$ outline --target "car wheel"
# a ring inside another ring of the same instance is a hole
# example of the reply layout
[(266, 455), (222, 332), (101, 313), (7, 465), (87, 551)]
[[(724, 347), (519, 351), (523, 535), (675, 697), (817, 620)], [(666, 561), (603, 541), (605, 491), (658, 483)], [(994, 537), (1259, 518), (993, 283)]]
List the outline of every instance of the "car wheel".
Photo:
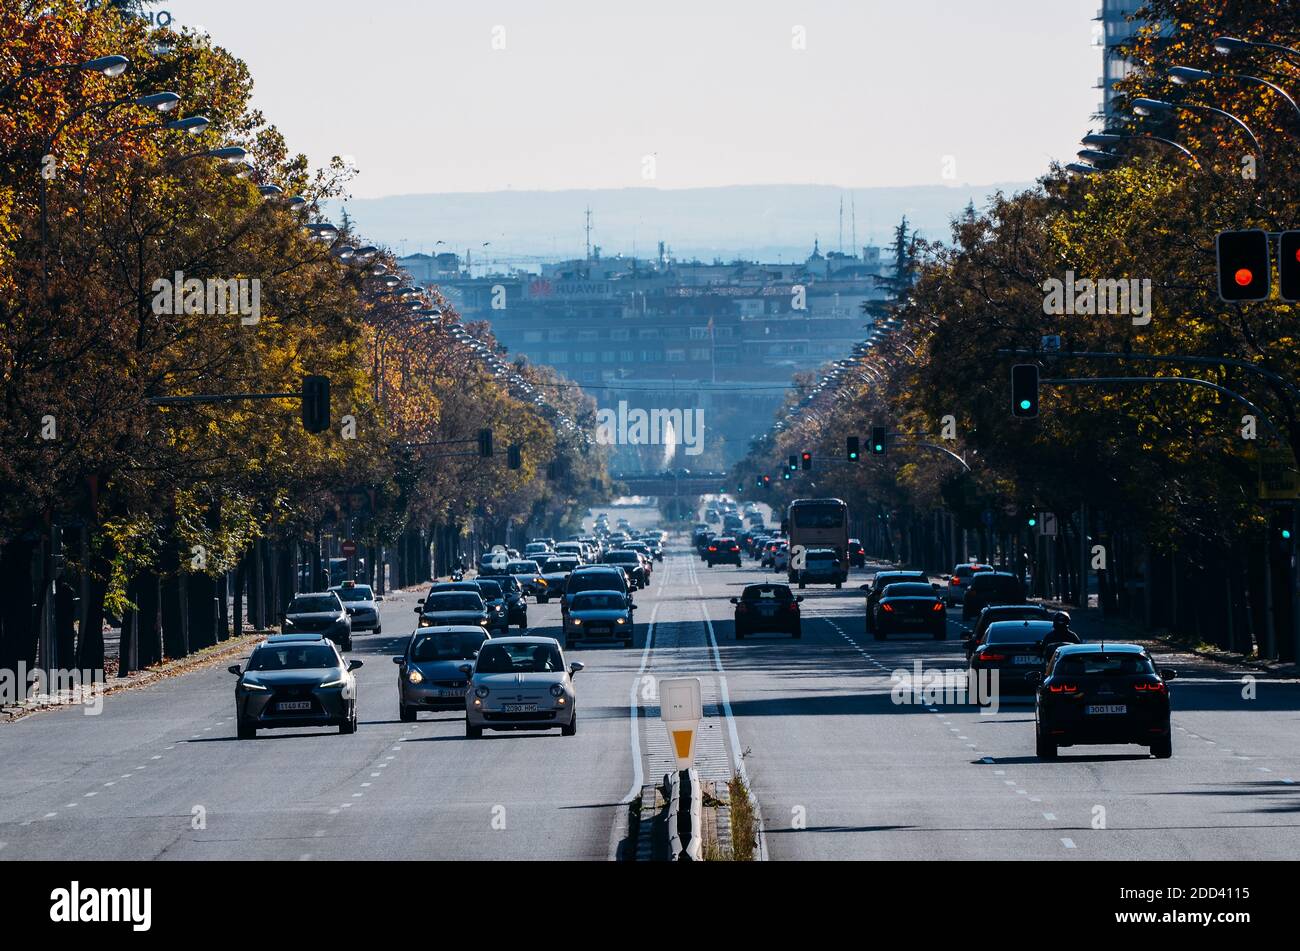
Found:
[(737, 628), (735, 632), (735, 639), (738, 641), (744, 640), (746, 635), (744, 631), (738, 628)]
[(477, 739), (482, 738), (483, 732), (483, 727), (473, 726), (467, 720), (466, 725), (466, 738), (473, 739)]
[(346, 652), (350, 652), (353, 648), (352, 642), (352, 638), (350, 636), (344, 640), (341, 646), (342, 650)]
[(838, 590), (842, 589), (842, 583), (840, 582), (836, 582), (834, 587)]
[(1042, 759), (1056, 759), (1058, 755), (1058, 746), (1056, 742), (1051, 740), (1045, 739), (1040, 735), (1036, 737), (1036, 755)]
[(382, 635), (382, 625), (376, 625), (373, 633), (376, 635)]
[(804, 580), (800, 579), (798, 583), (799, 589), (806, 589), (806, 584)]
[(1166, 759), (1172, 757), (1172, 736), (1167, 736), (1152, 743), (1150, 748), (1152, 754), (1155, 758)]
[(572, 736), (576, 734), (578, 727), (578, 716), (575, 710), (569, 724), (561, 727), (562, 736)]
[(417, 709), (403, 704), (399, 706), (399, 717), (400, 721), (406, 723), (417, 721)]
[(237, 736), (240, 740), (256, 738), (257, 727), (240, 723), (237, 726)]
[(342, 735), (350, 735), (356, 733), (357, 725), (355, 710), (339, 724), (339, 733)]

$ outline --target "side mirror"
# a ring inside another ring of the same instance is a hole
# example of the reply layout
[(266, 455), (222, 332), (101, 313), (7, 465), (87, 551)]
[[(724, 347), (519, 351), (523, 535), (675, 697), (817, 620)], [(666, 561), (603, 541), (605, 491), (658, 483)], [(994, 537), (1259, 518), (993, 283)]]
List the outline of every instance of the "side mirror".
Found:
[(586, 667), (582, 662), (574, 661), (569, 666), (569, 671), (571, 675), (578, 673)]
[(233, 674), (237, 676), (242, 676), (242, 670), (240, 665), (232, 665), (227, 668), (229, 673)]
[(1176, 670), (1171, 668), (1162, 668), (1160, 671), (1160, 675), (1163, 680), (1168, 681), (1176, 679), (1178, 675)]
[(405, 656), (394, 656), (392, 659), (394, 663), (399, 665), (405, 662)]
[(803, 602), (806, 598), (803, 596), (795, 596), (794, 600), (799, 603)]
[(637, 606), (634, 604), (632, 604), (628, 606), (628, 611), (633, 611), (637, 610)]
[(458, 667), (459, 671), (469, 677), (473, 675), (473, 666), (469, 664), (463, 664)]
[(931, 585), (934, 591), (941, 591), (941, 585), (937, 582)]
[(1041, 683), (1043, 679), (1043, 675), (1041, 671), (1034, 670), (1028, 673), (1025, 678), (1028, 683), (1037, 685)]
[(866, 592), (870, 590), (870, 584), (862, 584), (858, 586), (858, 590)]
[(413, 610), (416, 615), (421, 614), (423, 610), (422, 605), (417, 605)]
[(348, 666), (348, 670), (351, 671), (355, 670), (363, 666), (363, 661), (355, 659), (349, 661)]
[(733, 597), (729, 599), (731, 604), (739, 604), (739, 598), (735, 597)]

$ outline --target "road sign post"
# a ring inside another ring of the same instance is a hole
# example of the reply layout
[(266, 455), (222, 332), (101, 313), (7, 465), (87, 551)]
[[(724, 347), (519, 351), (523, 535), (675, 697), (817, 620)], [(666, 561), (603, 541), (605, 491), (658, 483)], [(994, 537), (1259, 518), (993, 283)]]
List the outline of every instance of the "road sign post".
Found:
[(694, 763), (697, 733), (702, 714), (702, 694), (700, 678), (677, 678), (659, 680), (660, 716), (667, 729), (678, 769), (689, 769)]

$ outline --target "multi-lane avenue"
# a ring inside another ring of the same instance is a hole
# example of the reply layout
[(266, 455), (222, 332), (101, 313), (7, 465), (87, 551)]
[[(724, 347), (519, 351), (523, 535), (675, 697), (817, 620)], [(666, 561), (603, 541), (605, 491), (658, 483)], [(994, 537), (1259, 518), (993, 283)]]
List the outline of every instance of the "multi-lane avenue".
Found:
[[(805, 591), (803, 639), (757, 635), (735, 641), (729, 597), (767, 574), (756, 566), (706, 568), (678, 536), (638, 602), (634, 647), (578, 649), (567, 655), (586, 664), (577, 681), (581, 726), (576, 736), (494, 733), (472, 741), (455, 713), (423, 713), (414, 725), (399, 722), (393, 657), (411, 627), (418, 591), (399, 592), (382, 601), (384, 635), (357, 635), (351, 657), (359, 660), (359, 732), (348, 737), (326, 729), (266, 731), (250, 742), (235, 739), (232, 658), (143, 688), (109, 695), (100, 716), (85, 716), (80, 706), (48, 711), (0, 727), (0, 757), (14, 768), (0, 795), (0, 860), (44, 858), (201, 859), (483, 858), (607, 860), (626, 854), (627, 802), (671, 767), (653, 685), (658, 677), (701, 676), (707, 716), (699, 745), (701, 770), (717, 779), (743, 769), (762, 809), (765, 855), (772, 860), (819, 858), (1290, 858), (1296, 838), (1300, 767), (1300, 685), (1292, 681), (1241, 679), (1253, 674), (1185, 657), (1173, 685), (1174, 757), (1158, 761), (1136, 746), (1064, 749), (1058, 762), (1039, 761), (1034, 755), (1032, 706), (1005, 702), (991, 715), (964, 704), (896, 703), (917, 698), (896, 689), (895, 670), (962, 668), (960, 625), (951, 619), (947, 641), (899, 637), (879, 642), (864, 634), (861, 584), (875, 569), (858, 570), (843, 591), (821, 586)], [(528, 606), (532, 633), (558, 634), (559, 609), (555, 603)]]

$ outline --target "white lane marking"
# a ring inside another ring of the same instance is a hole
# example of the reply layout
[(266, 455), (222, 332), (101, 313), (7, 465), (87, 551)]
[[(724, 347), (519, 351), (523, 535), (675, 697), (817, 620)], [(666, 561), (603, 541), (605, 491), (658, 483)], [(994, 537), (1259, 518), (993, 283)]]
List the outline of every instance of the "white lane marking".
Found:
[(1076, 848), (1075, 844), (1071, 838), (1061, 838), (1061, 842), (1063, 846), (1067, 849), (1074, 849)]
[(630, 803), (640, 799), (644, 782), (641, 747), (639, 737), (639, 695), (648, 666), (654, 639), (654, 632), (661, 602), (657, 600), (651, 614), (639, 668), (633, 680), (629, 696), (631, 752), (634, 772), (633, 780), (630, 790), (620, 802)]
[(1044, 819), (1048, 821), (1056, 821), (1056, 817), (1054, 813), (1045, 812), (1043, 815)]

